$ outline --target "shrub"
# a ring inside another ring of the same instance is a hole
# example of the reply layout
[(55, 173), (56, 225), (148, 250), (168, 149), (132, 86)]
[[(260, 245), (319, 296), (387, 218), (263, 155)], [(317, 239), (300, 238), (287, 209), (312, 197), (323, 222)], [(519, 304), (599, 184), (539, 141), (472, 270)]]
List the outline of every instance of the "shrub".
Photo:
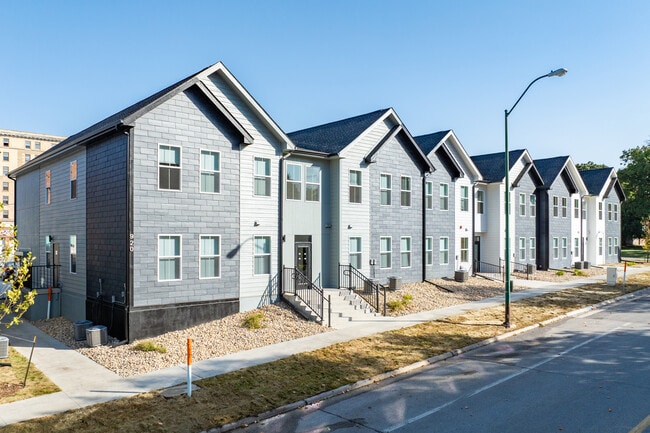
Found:
[(396, 311), (401, 311), (405, 309), (406, 307), (413, 299), (412, 295), (408, 294), (404, 294), (401, 299), (390, 301), (386, 304), (391, 310)]
[(250, 329), (259, 329), (263, 327), (262, 322), (265, 316), (260, 312), (252, 312), (247, 315), (243, 322), (243, 327)]
[(583, 271), (578, 269), (574, 269), (573, 271), (573, 275), (576, 276), (586, 276), (586, 273)]
[(557, 276), (562, 276), (566, 273), (562, 270), (558, 270), (556, 273)]
[(166, 353), (167, 349), (162, 345), (154, 342), (150, 340), (146, 340), (136, 344), (133, 348), (133, 350), (141, 351), (146, 352), (151, 352)]

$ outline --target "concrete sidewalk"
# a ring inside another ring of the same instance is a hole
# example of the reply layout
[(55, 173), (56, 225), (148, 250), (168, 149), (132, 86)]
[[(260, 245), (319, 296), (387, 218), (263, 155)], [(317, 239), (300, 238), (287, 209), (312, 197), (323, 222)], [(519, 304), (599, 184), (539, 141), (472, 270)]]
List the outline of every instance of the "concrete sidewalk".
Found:
[[(9, 337), (10, 344), (25, 357), (29, 357), (34, 336), (37, 342), (32, 359), (33, 364), (60, 388), (60, 392), (0, 405), (0, 427), (26, 420), (138, 394), (144, 392), (185, 384), (188, 370), (184, 364), (149, 373), (123, 378), (59, 342), (28, 323), (23, 323), (7, 330), (2, 330), (1, 335)], [(251, 366), (287, 357), (294, 354), (314, 350), (376, 333), (397, 329), (470, 311), (503, 304), (503, 296), (496, 297), (401, 317), (375, 317), (366, 321), (356, 321), (344, 328), (328, 332), (194, 363), (192, 367), (193, 380), (215, 376)], [(585, 284), (605, 282), (605, 275), (559, 283), (552, 283), (537, 281), (515, 280), (516, 287), (528, 287), (527, 290), (513, 292), (510, 298), (514, 301)], [(629, 268), (626, 274), (631, 275), (649, 270), (647, 268)], [(623, 268), (619, 267), (618, 274), (621, 278)]]

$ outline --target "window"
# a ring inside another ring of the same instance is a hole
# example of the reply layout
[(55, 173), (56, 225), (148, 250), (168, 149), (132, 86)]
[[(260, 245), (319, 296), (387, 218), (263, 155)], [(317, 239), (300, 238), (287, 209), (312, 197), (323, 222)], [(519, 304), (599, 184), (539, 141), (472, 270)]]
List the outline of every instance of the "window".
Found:
[(580, 217), (579, 205), (580, 201), (579, 199), (574, 199), (573, 204), (574, 211), (573, 214), (574, 218), (576, 218), (576, 219)]
[(526, 200), (526, 194), (520, 193), (519, 196), (519, 212), (520, 216), (526, 216), (526, 209), (527, 205)]
[(25, 154), (24, 157), (25, 162), (29, 162), (31, 159), (31, 155), (29, 154)]
[(254, 195), (261, 196), (271, 196), (271, 166), (270, 159), (266, 158), (255, 157), (254, 162)]
[(535, 217), (536, 215), (536, 196), (533, 194), (532, 193), (529, 197), (529, 213), (531, 217)]
[(391, 175), (387, 174), (380, 174), (380, 205), (391, 205), (391, 184), (392, 180)]
[(201, 171), (200, 176), (200, 192), (205, 193), (220, 193), (220, 153), (218, 152), (202, 150), (200, 154), (200, 167)]
[(601, 256), (603, 255), (603, 238), (599, 237), (598, 240), (598, 255)]
[(286, 169), (286, 195), (287, 199), (292, 200), (301, 200), (301, 196), (302, 174), (301, 166), (296, 164), (287, 164)]
[(181, 280), (181, 235), (159, 235), (158, 244), (158, 261), (159, 265), (158, 276), (159, 281)]
[(34, 147), (36, 150), (40, 150), (41, 148), (41, 143), (37, 141), (37, 142), (34, 143)]
[(3, 191), (9, 191), (9, 182), (4, 182), (2, 183)]
[(76, 235), (71, 235), (70, 238), (70, 273), (76, 273), (77, 271), (77, 264), (76, 260), (77, 252), (77, 242)]
[(3, 143), (4, 147), (9, 147), (9, 138), (3, 138)]
[(349, 203), (362, 203), (362, 173), (357, 170), (349, 170)]
[(608, 221), (611, 221), (612, 219), (612, 205), (613, 204), (609, 203), (607, 205), (607, 210), (608, 218), (607, 216)]
[(448, 184), (441, 183), (440, 186), (440, 210), (448, 210), (448, 196), (449, 191)]
[(619, 205), (615, 204), (613, 206), (613, 217), (614, 221), (618, 221), (618, 206)]
[(362, 269), (362, 241), (361, 237), (349, 237), (349, 259), (350, 265), (357, 269)]
[(380, 237), (380, 268), (385, 269), (391, 268), (392, 264), (392, 241), (391, 237)]
[(566, 197), (562, 197), (561, 199), (562, 213), (562, 217), (565, 218), (567, 217), (567, 199)]
[(561, 239), (562, 257), (564, 259), (566, 259), (568, 255), (568, 242), (566, 237), (564, 237)]
[(321, 174), (320, 167), (316, 166), (307, 166), (306, 169), (305, 192), (305, 200), (308, 201), (318, 202), (320, 199), (320, 178)]
[(3, 203), (4, 205), (8, 205), (9, 203), (9, 196), (5, 196), (7, 195), (3, 196)]
[(587, 204), (584, 200), (580, 203), (582, 203), (582, 217), (583, 219), (587, 219)]
[(463, 211), (469, 211), (469, 187), (467, 186), (460, 186), (460, 210)]
[(608, 255), (612, 255), (613, 245), (612, 238), (610, 237), (608, 237)]
[(29, 140), (25, 140), (25, 149), (31, 149), (31, 141)]
[(402, 237), (400, 241), (400, 245), (401, 267), (403, 268), (407, 268), (411, 267), (411, 237)]
[(254, 274), (259, 275), (263, 275), (270, 274), (271, 270), (271, 236), (254, 236)]
[(557, 196), (553, 196), (553, 215), (554, 217), (558, 217), (559, 215), (559, 197)]
[(460, 258), (461, 262), (469, 262), (469, 238), (465, 237), (461, 237), (463, 238), (460, 238)]
[(181, 148), (177, 146), (163, 145), (159, 145), (159, 152), (158, 156), (159, 162), (159, 189), (168, 190), (180, 190), (181, 188), (180, 180), (181, 170)]
[(619, 253), (619, 241), (618, 237), (614, 237), (614, 253), (617, 254)]
[(7, 166), (3, 166), (3, 175), (7, 176), (9, 172), (9, 167)]
[(536, 239), (535, 237), (531, 237), (529, 240), (529, 257), (532, 261), (536, 260)]
[(46, 198), (46, 203), (49, 204), (51, 203), (51, 173), (49, 169), (45, 174), (45, 178)]
[(433, 182), (427, 181), (425, 183), (425, 208), (428, 209), (433, 209)]
[(602, 202), (598, 202), (598, 219), (601, 220), (603, 219), (603, 204)]
[(401, 179), (400, 203), (401, 206), (406, 207), (411, 207), (411, 177), (402, 176)]
[(485, 194), (483, 190), (477, 190), (476, 195), (476, 205), (477, 209), (476, 210), (478, 214), (483, 214), (484, 210)]
[(205, 236), (200, 236), (199, 256), (200, 264), (200, 278), (216, 278), (220, 276), (220, 236), (212, 235), (207, 235)]
[(440, 264), (445, 265), (449, 263), (449, 238), (447, 237), (440, 237), (439, 244), (439, 258)]
[(433, 237), (426, 237), (425, 240), (425, 264), (428, 266), (433, 265)]
[(3, 152), (3, 160), (5, 161), (9, 161), (9, 153), (7, 152)]
[(580, 255), (580, 242), (579, 238), (574, 238), (574, 258), (577, 259)]
[(559, 260), (559, 238), (555, 237), (552, 239), (553, 243), (553, 258), (557, 260), (558, 258)]
[(519, 241), (519, 260), (521, 261), (525, 261), (526, 257), (526, 238), (520, 236)]
[(9, 211), (7, 210), (3, 210), (3, 219), (8, 219), (9, 217)]
[(77, 197), (77, 161), (72, 161), (70, 164), (70, 198), (72, 199), (76, 199)]

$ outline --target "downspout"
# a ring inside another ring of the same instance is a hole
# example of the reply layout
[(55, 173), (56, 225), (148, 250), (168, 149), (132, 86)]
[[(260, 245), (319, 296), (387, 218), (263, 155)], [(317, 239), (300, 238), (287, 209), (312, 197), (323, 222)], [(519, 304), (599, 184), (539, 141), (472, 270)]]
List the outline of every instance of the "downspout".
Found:
[(423, 248), (422, 249), (422, 281), (427, 281), (427, 274), (426, 270), (427, 266), (426, 259), (426, 228), (427, 224), (426, 201), (426, 180), (428, 173), (425, 173), (422, 179), (422, 195), (421, 193), (422, 201), (422, 240), (421, 244)]
[(133, 127), (124, 132), (127, 134), (127, 169), (126, 184), (127, 202), (126, 217), (128, 242), (129, 246), (126, 267), (126, 282), (124, 285), (124, 291), (122, 297), (124, 304), (125, 324), (125, 332), (126, 340), (130, 342), (130, 329), (129, 324), (130, 308), (133, 304), (133, 286), (134, 282), (133, 278), (134, 266), (133, 262), (134, 252), (134, 246), (131, 242), (135, 242), (134, 235), (133, 210), (133, 184), (134, 138)]
[(284, 242), (283, 225), (284, 205), (283, 207), (284, 199), (284, 163), (285, 159), (291, 155), (292, 151), (290, 150), (285, 153), (282, 156), (279, 160), (279, 176), (278, 197), (279, 203), (278, 210), (279, 214), (278, 235), (279, 242), (278, 243), (278, 252), (279, 256), (278, 265), (278, 299), (281, 298), (281, 294), (283, 290), (283, 267), (284, 259), (283, 254), (284, 248), (283, 246)]
[(476, 185), (474, 182), (472, 185), (472, 208), (471, 206), (472, 214), (472, 232), (471, 230), (472, 235), (471, 239), (472, 253), (472, 260), (470, 264), (472, 270), (471, 275), (475, 277), (476, 261), (475, 253), (476, 245), (475, 246), (476, 238), (475, 224), (476, 216), (476, 204), (475, 200), (476, 196)]

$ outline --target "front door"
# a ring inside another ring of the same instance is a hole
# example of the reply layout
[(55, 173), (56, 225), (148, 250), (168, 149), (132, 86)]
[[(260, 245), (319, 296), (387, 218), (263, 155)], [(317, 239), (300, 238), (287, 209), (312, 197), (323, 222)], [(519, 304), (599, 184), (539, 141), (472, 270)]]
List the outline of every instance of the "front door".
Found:
[(474, 257), (475, 268), (474, 271), (476, 272), (480, 272), (480, 243), (481, 239), (480, 236), (475, 236), (474, 243), (473, 257)]
[(306, 276), (309, 281), (312, 282), (312, 261), (311, 242), (296, 242), (295, 247), (295, 259), (296, 269)]

